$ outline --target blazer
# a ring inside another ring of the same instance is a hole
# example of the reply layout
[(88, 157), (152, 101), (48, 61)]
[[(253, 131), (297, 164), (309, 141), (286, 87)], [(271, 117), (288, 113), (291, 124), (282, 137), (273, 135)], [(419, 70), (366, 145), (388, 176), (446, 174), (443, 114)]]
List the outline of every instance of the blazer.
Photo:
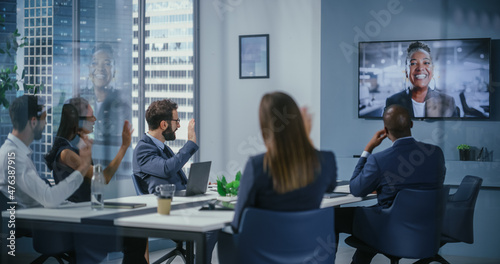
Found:
[[(121, 98), (122, 97), (119, 91), (114, 89), (108, 89), (105, 100), (104, 100), (99, 108), (95, 113), (96, 120), (95, 124), (94, 133), (95, 139), (94, 144), (120, 146), (122, 143), (122, 135), (123, 125), (125, 120), (131, 120), (131, 105)], [(94, 109), (97, 109), (97, 102), (95, 102), (96, 105)]]
[[(72, 174), (76, 170), (64, 164), (60, 161), (60, 157), (63, 150), (68, 149), (74, 152), (79, 156), (79, 149), (73, 146), (69, 141), (64, 138), (59, 137), (55, 136), (54, 139), (54, 143), (52, 148), (49, 153), (54, 155), (49, 155), (45, 156), (46, 163), (48, 168), (53, 171), (53, 177), (56, 184), (58, 184)], [(68, 199), (69, 201), (74, 202), (81, 202), (90, 201), (91, 191), (91, 179), (84, 178), (84, 180), (78, 188)]]
[(397, 139), (392, 146), (383, 151), (360, 158), (356, 166), (350, 181), (350, 191), (355, 196), (365, 196), (375, 191), (377, 192), (378, 205), (386, 208), (390, 206), (399, 190), (408, 188), (415, 189), (431, 189), (442, 188), (446, 171), (443, 152), (439, 147), (434, 145), (418, 142), (412, 137)]
[(197, 144), (191, 141), (189, 141), (181, 148), (177, 154), (174, 154), (170, 148), (166, 145), (164, 151), (160, 150), (149, 136), (144, 134), (142, 138), (138, 143), (133, 153), (133, 173), (138, 179), (139, 187), (143, 190), (147, 189), (149, 193), (154, 193), (156, 185), (165, 184), (175, 184), (177, 190), (182, 190), (186, 188), (187, 180), (182, 168), (190, 158), (199, 148)]
[[(459, 111), (456, 106), (454, 98), (450, 96), (440, 92), (434, 90), (428, 89), (427, 95), (424, 100), (426, 101), (425, 117), (459, 117)], [(386, 107), (395, 104), (400, 105), (404, 107), (408, 110), (411, 117), (414, 118), (413, 105), (411, 98), (411, 89), (408, 93), (406, 90), (395, 94), (386, 99)]]
[(272, 179), (268, 173), (264, 170), (264, 154), (257, 155), (249, 158), (242, 175), (238, 193), (238, 200), (236, 205), (234, 218), (232, 224), (233, 230), (237, 230), (243, 210), (247, 207), (252, 207), (270, 210), (283, 211), (299, 211), (317, 209), (319, 208), (325, 192), (334, 190), (336, 186), (337, 172), (335, 157), (332, 151), (319, 151), (317, 152), (322, 171), (316, 175), (316, 180), (305, 187), (281, 194), (274, 191)]

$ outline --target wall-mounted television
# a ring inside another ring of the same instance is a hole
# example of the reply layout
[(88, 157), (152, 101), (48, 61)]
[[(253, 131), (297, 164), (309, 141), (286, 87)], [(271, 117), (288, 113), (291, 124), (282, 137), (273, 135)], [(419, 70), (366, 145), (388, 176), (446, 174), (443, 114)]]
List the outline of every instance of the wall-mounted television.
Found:
[(488, 119), (490, 115), (490, 38), (480, 38), (476, 39), (460, 39), (359, 42), (358, 118), (381, 118), (385, 107), (391, 104), (397, 104), (405, 106), (414, 119)]

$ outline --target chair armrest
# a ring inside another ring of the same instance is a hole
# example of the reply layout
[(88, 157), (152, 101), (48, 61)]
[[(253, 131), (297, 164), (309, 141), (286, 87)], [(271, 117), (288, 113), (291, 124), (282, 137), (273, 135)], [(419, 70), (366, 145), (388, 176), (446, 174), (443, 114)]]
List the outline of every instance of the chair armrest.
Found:
[(227, 225), (229, 226), (226, 226), (219, 231), (225, 233), (230, 234), (234, 234), (233, 230), (231, 225)]

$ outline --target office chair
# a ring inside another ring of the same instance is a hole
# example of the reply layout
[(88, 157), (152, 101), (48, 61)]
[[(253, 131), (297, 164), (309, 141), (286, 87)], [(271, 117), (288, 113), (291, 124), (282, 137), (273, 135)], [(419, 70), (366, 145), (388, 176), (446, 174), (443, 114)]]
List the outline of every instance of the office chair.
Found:
[[(154, 262), (153, 264), (159, 264), (165, 261), (168, 261), (165, 263), (169, 264), (174, 260), (176, 256), (180, 256), (183, 260), (184, 263), (186, 263), (186, 257), (187, 253), (185, 249), (183, 247), (183, 241), (173, 240), (176, 244), (176, 245), (175, 249), (174, 249)], [(149, 194), (147, 187), (143, 186), (140, 185), (140, 182), (135, 175), (132, 174), (132, 178), (137, 195), (140, 195)], [(149, 255), (149, 252), (148, 248), (147, 246), (147, 251)]]
[[(50, 231), (33, 229), (33, 247), (37, 252), (43, 254), (34, 260), (31, 264), (40, 264), (44, 262), (51, 257), (55, 258), (59, 264), (64, 264), (64, 260), (70, 263), (76, 263), (76, 260), (74, 250), (73, 237), (71, 233), (61, 232), (56, 232)], [(58, 237), (55, 240), (54, 237)]]
[(355, 212), (353, 227), (353, 234), (344, 241), (349, 245), (358, 249), (373, 253), (379, 253), (383, 254), (390, 259), (391, 264), (398, 264), (401, 258), (406, 258), (419, 259), (433, 256), (438, 252), (442, 221), (446, 199), (449, 191), (449, 187), (445, 187), (441, 189), (431, 190), (424, 190), (404, 189), (398, 192), (395, 199), (389, 208), (371, 207), (358, 208)]
[(462, 108), (464, 112), (464, 116), (483, 117), (485, 117), (485, 115), (480, 111), (474, 108), (468, 106), (464, 93), (465, 92), (461, 92), (459, 95), (460, 100), (462, 105)]
[(289, 264), (298, 263), (334, 263), (336, 251), (336, 240), (334, 230), (334, 207), (311, 210), (307, 211), (289, 212), (272, 211), (253, 208), (246, 208), (243, 213), (237, 235), (223, 231), (219, 233), (218, 250), (220, 264), (249, 263), (247, 264), (262, 263), (271, 264), (285, 263)]
[[(449, 195), (444, 215), (440, 244), (441, 247), (448, 243), (455, 243), (464, 242), (470, 244), (474, 243), (473, 228), (473, 221), (475, 206), (478, 194), (483, 180), (479, 177), (467, 175), (463, 179), (457, 190), (454, 194)], [(414, 264), (428, 264), (434, 261), (444, 264), (450, 264), (443, 257), (436, 253), (433, 257), (419, 260)]]
[[(16, 238), (25, 237), (32, 237), (32, 244), (35, 251), (42, 254), (30, 263), (35, 264), (39, 264), (43, 263), (48, 259), (52, 257), (55, 258), (58, 263), (64, 264), (64, 259), (70, 263), (75, 263), (74, 252), (73, 239), (70, 233), (48, 231), (35, 229), (31, 230), (19, 228), (16, 228)], [(9, 200), (2, 194), (0, 194), (0, 211), (8, 210), (8, 204)], [(2, 226), (5, 224), (2, 216)], [(2, 242), (7, 240), (2, 238)]]

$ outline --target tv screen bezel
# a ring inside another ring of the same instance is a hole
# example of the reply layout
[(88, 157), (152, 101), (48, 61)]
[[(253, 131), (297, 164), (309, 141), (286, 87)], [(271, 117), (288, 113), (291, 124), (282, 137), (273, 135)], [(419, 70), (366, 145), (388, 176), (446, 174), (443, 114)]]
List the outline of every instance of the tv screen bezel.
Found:
[[(491, 88), (492, 74), (491, 63), (492, 53), (491, 55), (492, 47), (491, 38), (455, 38), (451, 39), (425, 39), (403, 40), (395, 40), (373, 41), (362, 41), (358, 42), (358, 48), (357, 83), (357, 102), (356, 106), (358, 119), (378, 120), (382, 119), (382, 115), (380, 116), (360, 116), (360, 96), (361, 82), (360, 75), (361, 69), (362, 49), (362, 44), (367, 43), (394, 43), (405, 42), (412, 43), (410, 42), (420, 41), (425, 43), (431, 41), (469, 41), (467, 40), (484, 41), (488, 46), (488, 63), (489, 67), (488, 80), (488, 103), (490, 110), (488, 116), (484, 117), (469, 117), (465, 116), (451, 117), (412, 117), (413, 120), (455, 120), (466, 121), (470, 120), (472, 121), (476, 120), (487, 121), (491, 120), (491, 111), (493, 102), (492, 100), (493, 98)], [(461, 102), (456, 102), (457, 105)], [(432, 53), (432, 46), (431, 48), (431, 55)]]

